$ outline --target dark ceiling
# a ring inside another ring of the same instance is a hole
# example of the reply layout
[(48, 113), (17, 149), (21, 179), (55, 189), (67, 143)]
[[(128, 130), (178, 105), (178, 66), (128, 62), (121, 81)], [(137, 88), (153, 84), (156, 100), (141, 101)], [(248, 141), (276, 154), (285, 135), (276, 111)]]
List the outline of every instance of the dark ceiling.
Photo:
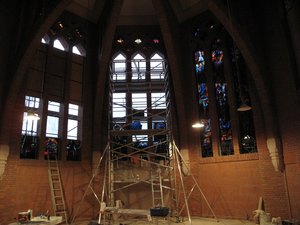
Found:
[[(118, 23), (120, 25), (154, 25), (158, 24), (157, 16), (151, 0), (124, 0), (123, 3)], [(94, 23), (98, 22), (103, 10), (106, 1), (112, 1), (110, 0), (73, 0), (67, 8), (67, 10)], [(168, 0), (179, 22), (182, 22), (199, 13), (206, 10), (207, 6), (208, 0)]]

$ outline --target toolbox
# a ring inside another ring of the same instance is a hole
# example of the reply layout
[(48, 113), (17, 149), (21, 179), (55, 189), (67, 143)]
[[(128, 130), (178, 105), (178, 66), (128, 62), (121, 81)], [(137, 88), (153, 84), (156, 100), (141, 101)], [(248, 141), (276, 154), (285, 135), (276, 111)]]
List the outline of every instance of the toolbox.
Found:
[(151, 208), (150, 211), (150, 215), (153, 216), (159, 216), (163, 217), (167, 216), (169, 212), (169, 208), (165, 207), (153, 207), (155, 208)]

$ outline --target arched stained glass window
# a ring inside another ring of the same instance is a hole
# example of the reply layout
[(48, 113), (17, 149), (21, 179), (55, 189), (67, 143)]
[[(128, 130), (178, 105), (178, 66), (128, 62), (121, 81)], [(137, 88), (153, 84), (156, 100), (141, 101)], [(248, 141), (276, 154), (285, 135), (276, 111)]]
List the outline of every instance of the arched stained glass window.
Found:
[[(195, 78), (195, 91), (197, 95), (197, 101), (196, 110), (198, 110), (198, 116), (199, 123), (192, 124), (194, 128), (199, 128), (202, 162), (209, 162), (212, 160), (204, 158), (211, 157), (220, 160), (228, 160), (225, 156), (229, 156), (230, 160), (242, 159), (244, 154), (257, 153), (255, 126), (252, 110), (252, 102), (250, 96), (251, 87), (248, 81), (251, 75), (246, 63), (242, 55), (237, 46), (221, 24), (213, 18), (210, 20), (195, 19), (195, 23), (191, 22), (190, 36), (191, 45), (196, 51), (192, 51), (193, 63), (193, 70)], [(199, 143), (197, 139), (194, 144)]]
[(205, 65), (204, 52), (203, 50), (199, 50), (194, 52), (194, 58), (195, 72), (196, 78), (199, 109), (199, 114), (200, 118), (198, 118), (204, 122), (204, 128), (200, 135), (201, 149), (201, 153), (202, 157), (209, 157), (213, 156), (212, 142), (211, 135), (211, 125), (209, 115), (209, 102), (208, 93), (207, 80), (205, 72)]
[(221, 42), (218, 38), (212, 45), (212, 60), (213, 74), (215, 90), (216, 104), (217, 114), (218, 118), (219, 138), (219, 153), (221, 156), (226, 155), (230, 155), (234, 154), (233, 146), (232, 133), (232, 126), (230, 118), (228, 99), (227, 82), (226, 84), (224, 73), (223, 56), (223, 52)]

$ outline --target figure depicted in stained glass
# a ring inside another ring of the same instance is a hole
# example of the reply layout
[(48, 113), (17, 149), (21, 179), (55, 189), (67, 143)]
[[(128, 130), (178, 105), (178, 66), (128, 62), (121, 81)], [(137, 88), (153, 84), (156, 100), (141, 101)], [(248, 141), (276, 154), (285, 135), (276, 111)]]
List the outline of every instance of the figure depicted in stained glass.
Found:
[(196, 51), (195, 54), (195, 66), (196, 74), (198, 74), (204, 71), (205, 65), (204, 55), (204, 51)]
[(207, 88), (206, 83), (201, 83), (198, 85), (199, 99), (199, 103), (201, 108), (204, 112), (204, 114), (207, 114), (208, 107), (209, 103), (208, 96), (208, 92)]

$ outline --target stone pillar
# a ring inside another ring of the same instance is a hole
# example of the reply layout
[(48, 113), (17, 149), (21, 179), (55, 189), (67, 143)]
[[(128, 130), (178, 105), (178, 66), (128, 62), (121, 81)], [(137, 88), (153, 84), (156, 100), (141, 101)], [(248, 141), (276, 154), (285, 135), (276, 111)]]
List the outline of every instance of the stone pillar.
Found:
[(1, 181), (5, 170), (5, 168), (6, 166), (9, 153), (9, 146), (7, 145), (0, 145), (0, 179)]
[(278, 139), (272, 138), (268, 138), (267, 141), (267, 145), (270, 155), (273, 166), (276, 172), (280, 171), (282, 172), (284, 168), (283, 169), (283, 164), (282, 153), (281, 155), (279, 149), (279, 144), (280, 144)]

